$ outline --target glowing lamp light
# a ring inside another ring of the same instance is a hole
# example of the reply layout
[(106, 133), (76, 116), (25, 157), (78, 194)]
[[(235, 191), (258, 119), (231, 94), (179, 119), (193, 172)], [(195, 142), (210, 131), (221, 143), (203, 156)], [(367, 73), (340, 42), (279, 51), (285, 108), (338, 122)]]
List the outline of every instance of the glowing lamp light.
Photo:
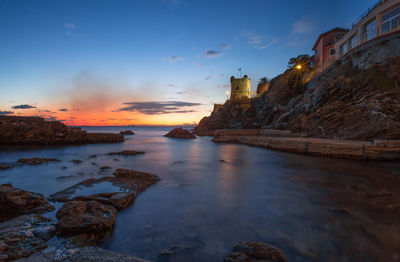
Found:
[(229, 95), (231, 93), (228, 91), (227, 90), (226, 95)]
[(296, 67), (299, 71), (300, 69), (301, 71), (302, 67), (301, 65), (297, 65)]

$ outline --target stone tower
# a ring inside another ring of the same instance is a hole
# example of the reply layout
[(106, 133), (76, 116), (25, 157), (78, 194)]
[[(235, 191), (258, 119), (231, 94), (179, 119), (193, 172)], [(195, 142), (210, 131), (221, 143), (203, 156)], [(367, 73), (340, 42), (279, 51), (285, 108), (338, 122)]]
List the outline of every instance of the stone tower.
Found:
[(233, 76), (232, 75), (230, 79), (231, 85), (231, 94), (230, 99), (232, 100), (244, 98), (250, 98), (250, 84), (251, 86), (250, 78), (246, 75), (245, 74), (243, 78), (236, 78)]

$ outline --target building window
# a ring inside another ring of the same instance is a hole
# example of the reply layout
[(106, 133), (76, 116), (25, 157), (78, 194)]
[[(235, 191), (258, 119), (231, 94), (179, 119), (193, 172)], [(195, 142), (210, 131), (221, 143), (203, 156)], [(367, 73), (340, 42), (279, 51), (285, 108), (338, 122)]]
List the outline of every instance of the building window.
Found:
[(330, 56), (334, 56), (335, 54), (335, 50), (336, 49), (332, 48), (330, 50)]
[(376, 25), (377, 27), (376, 19), (374, 19), (374, 20), (368, 23), (365, 27), (365, 41), (368, 41), (376, 37), (377, 37), (377, 32)]
[(397, 7), (387, 12), (382, 15), (382, 27), (381, 29), (382, 33), (386, 33), (400, 28), (400, 6)]
[(340, 54), (343, 55), (347, 53), (347, 43), (346, 43), (340, 46)]
[(239, 90), (239, 86), (237, 86), (237, 90)]
[(356, 47), (357, 45), (357, 35), (355, 35), (349, 39), (350, 49), (352, 49)]

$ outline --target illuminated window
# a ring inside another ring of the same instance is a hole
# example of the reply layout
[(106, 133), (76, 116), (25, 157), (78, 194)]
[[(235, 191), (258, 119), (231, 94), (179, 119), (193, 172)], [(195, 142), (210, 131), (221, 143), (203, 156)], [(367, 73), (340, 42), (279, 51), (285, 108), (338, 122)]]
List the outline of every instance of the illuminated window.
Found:
[(400, 27), (400, 6), (399, 6), (387, 12), (382, 15), (382, 33), (386, 33), (396, 29), (399, 29)]
[(334, 56), (335, 54), (335, 49), (333, 48), (331, 49), (330, 50), (330, 56)]
[(365, 27), (365, 41), (368, 41), (376, 37), (377, 37), (377, 30), (376, 28), (377, 24), (375, 18), (374, 20), (368, 23)]
[(347, 43), (346, 43), (340, 46), (340, 54), (343, 55), (347, 53)]

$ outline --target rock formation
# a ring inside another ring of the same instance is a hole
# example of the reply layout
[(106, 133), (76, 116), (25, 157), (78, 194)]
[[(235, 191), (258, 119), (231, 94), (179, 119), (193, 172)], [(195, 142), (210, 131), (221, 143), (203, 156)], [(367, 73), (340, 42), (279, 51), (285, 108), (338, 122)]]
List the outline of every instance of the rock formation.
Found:
[(196, 138), (196, 136), (188, 130), (186, 129), (180, 128), (176, 128), (172, 130), (167, 134), (166, 133), (165, 137), (176, 138), (180, 138), (189, 139)]
[(46, 199), (42, 194), (36, 193), (31, 192), (12, 187), (12, 184), (4, 184), (0, 186), (0, 222), (6, 221), (15, 217), (22, 215), (36, 213), (42, 213), (42, 212), (54, 210), (54, 206), (50, 205)]
[(107, 154), (112, 155), (123, 155), (127, 156), (132, 155), (143, 154), (146, 152), (142, 151), (128, 150), (122, 150), (124, 151), (116, 152), (111, 152)]
[(39, 158), (35, 157), (33, 158), (22, 158), (17, 161), (19, 163), (27, 164), (32, 165), (39, 165), (44, 163), (53, 162), (60, 162), (60, 160), (52, 158)]
[(227, 256), (224, 260), (224, 262), (243, 262), (254, 261), (283, 262), (288, 262), (286, 257), (281, 250), (273, 246), (263, 243), (259, 242), (255, 242), (243, 241), (245, 242), (240, 242), (234, 246), (232, 253)]
[(78, 249), (74, 252), (63, 257), (58, 261), (63, 262), (79, 262), (83, 261), (90, 262), (119, 262), (150, 262), (150, 261), (135, 257), (120, 254), (107, 250), (102, 249), (97, 247), (90, 246)]
[(120, 133), (118, 134), (125, 135), (134, 135), (136, 134), (132, 131), (130, 130), (126, 130), (124, 131), (120, 131)]
[(45, 119), (40, 117), (3, 116), (0, 116), (0, 145), (41, 145), (64, 144), (76, 144), (99, 143), (106, 143), (123, 142), (124, 140), (123, 136), (118, 134), (98, 133), (88, 133), (77, 127), (69, 127), (58, 121), (45, 121)]

